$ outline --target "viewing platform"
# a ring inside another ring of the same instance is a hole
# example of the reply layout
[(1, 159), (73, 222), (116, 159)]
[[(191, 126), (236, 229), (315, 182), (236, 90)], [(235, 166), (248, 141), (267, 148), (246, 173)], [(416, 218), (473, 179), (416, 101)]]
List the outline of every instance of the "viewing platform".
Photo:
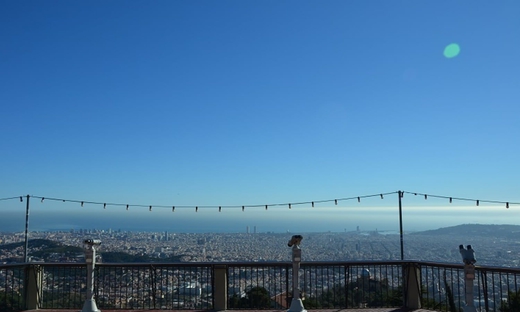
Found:
[[(413, 312), (433, 312), (433, 310), (419, 309), (397, 308), (361, 308), (359, 309), (346, 309), (342, 310), (332, 309), (313, 309), (312, 312)], [(102, 310), (105, 312), (137, 312), (135, 311), (144, 312), (176, 312), (187, 311), (185, 310)], [(46, 310), (29, 310), (24, 312), (79, 312), (76, 310), (57, 310), (48, 309)], [(269, 310), (233, 310), (239, 312), (286, 312), (286, 310)], [(195, 312), (203, 312), (212, 311), (214, 310), (189, 310)]]
[[(94, 299), (100, 311), (172, 311), (181, 310), (204, 311), (214, 310), (257, 311), (287, 311), (293, 290), (291, 284), (292, 266), (290, 262), (233, 262), (213, 263), (137, 263), (121, 264), (98, 263), (95, 268)], [(344, 262), (302, 262), (299, 272), (301, 295), (305, 309), (315, 311), (376, 311), (380, 312), (425, 311), (461, 311), (465, 305), (464, 265), (415, 261), (348, 261)], [(4, 312), (33, 310), (58, 311), (80, 311), (86, 298), (87, 268), (86, 263), (29, 263), (0, 265), (0, 311)], [(478, 311), (502, 311), (516, 302), (520, 277), (520, 269), (486, 267), (476, 266), (474, 279), (474, 303)]]

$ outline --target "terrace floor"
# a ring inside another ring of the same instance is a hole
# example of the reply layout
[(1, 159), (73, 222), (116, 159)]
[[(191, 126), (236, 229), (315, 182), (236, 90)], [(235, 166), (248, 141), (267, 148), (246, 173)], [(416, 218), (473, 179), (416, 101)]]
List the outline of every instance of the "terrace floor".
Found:
[[(358, 309), (309, 309), (309, 311), (314, 312), (435, 312), (431, 310), (420, 309), (394, 308), (362, 308)], [(136, 309), (132, 310), (103, 310), (100, 312), (207, 312), (213, 310), (143, 310)], [(41, 309), (39, 310), (29, 310), (24, 312), (78, 312), (79, 309), (74, 310), (56, 309)], [(234, 312), (285, 312), (288, 310), (227, 310)]]

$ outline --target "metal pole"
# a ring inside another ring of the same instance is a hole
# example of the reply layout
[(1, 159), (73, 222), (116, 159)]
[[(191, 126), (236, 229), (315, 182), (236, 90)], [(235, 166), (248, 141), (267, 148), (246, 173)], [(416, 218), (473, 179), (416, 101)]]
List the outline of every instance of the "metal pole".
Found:
[(399, 215), (400, 235), (400, 244), (401, 260), (404, 260), (404, 252), (403, 233), (403, 229), (402, 210), (402, 201), (403, 193), (402, 191), (398, 191), (399, 203)]
[[(402, 191), (398, 191), (399, 213), (400, 238), (400, 245), (401, 261), (405, 260), (404, 259), (404, 253), (403, 232), (402, 207), (402, 201), (403, 193)], [(402, 270), (403, 292), (403, 306), (405, 307), (407, 303), (408, 299), (408, 280), (406, 272), (406, 268), (403, 264)]]
[(25, 232), (25, 238), (24, 257), (24, 262), (27, 263), (28, 261), (28, 236), (29, 218), (29, 203), (30, 195), (27, 195), (26, 198), (26, 213)]

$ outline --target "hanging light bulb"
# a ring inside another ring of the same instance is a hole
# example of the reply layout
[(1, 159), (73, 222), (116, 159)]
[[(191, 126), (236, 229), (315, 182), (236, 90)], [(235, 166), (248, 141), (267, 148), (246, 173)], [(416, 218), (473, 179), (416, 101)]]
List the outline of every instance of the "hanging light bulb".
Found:
[(62, 201), (65, 202), (67, 200), (63, 199)]
[(126, 208), (126, 210), (129, 210), (129, 205), (127, 203)]
[(357, 197), (358, 203), (360, 202), (360, 197)]
[(23, 199), (21, 195), (20, 198), (20, 202), (23, 202)]
[(268, 210), (268, 205), (265, 205), (265, 210)]
[(380, 194), (381, 199), (383, 199), (383, 194)]
[(81, 202), (81, 207), (85, 206), (84, 205), (84, 202), (82, 200)]
[(243, 207), (242, 205), (242, 211), (246, 210), (245, 209), (244, 205)]
[(427, 194), (424, 195), (425, 200), (427, 200)]
[(452, 203), (452, 197), (449, 198), (449, 203)]
[(152, 211), (152, 206), (150, 204), (149, 209), (149, 211)]
[(104, 209), (106, 209), (106, 203), (104, 203)]
[(291, 208), (291, 204), (289, 202), (288, 207), (290, 210)]
[(314, 202), (311, 203), (313, 208), (314, 208)]
[(218, 209), (219, 209), (219, 212), (221, 212), (221, 208), (222, 209), (220, 205)]
[(506, 202), (506, 208), (509, 209), (509, 202)]
[(172, 212), (176, 211), (175, 210), (175, 206), (172, 206)]
[(337, 199), (333, 200), (335, 201), (335, 205), (337, 205)]
[(479, 200), (476, 201), (476, 206), (479, 206)]
[(196, 212), (198, 212), (198, 206), (196, 206), (195, 211)]
[(42, 196), (41, 202), (43, 203), (45, 198), (43, 197)]

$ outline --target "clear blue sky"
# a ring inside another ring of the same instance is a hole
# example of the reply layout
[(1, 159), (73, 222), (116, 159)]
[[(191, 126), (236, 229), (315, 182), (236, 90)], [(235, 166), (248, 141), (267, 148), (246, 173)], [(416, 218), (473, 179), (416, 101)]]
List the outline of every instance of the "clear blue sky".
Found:
[[(520, 201), (520, 1), (388, 1), (3, 1), (0, 5), (0, 198), (27, 194), (99, 201), (165, 204), (233, 205), (315, 200), (403, 190), (465, 197)], [(443, 57), (444, 48), (451, 43), (460, 44), (460, 55), (452, 58)]]

